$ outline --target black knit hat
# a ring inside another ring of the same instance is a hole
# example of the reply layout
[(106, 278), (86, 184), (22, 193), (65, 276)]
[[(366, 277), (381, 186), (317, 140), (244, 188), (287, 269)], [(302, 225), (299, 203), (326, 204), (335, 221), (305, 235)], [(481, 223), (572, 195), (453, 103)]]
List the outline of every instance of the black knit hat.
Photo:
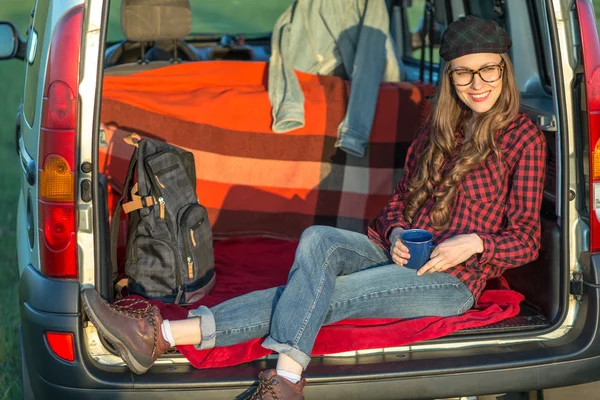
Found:
[(512, 42), (507, 32), (494, 21), (479, 18), (472, 16), (466, 16), (455, 21), (448, 26), (441, 39), (440, 55), (445, 61), (449, 61), (467, 54), (480, 53), (505, 53), (511, 48)]

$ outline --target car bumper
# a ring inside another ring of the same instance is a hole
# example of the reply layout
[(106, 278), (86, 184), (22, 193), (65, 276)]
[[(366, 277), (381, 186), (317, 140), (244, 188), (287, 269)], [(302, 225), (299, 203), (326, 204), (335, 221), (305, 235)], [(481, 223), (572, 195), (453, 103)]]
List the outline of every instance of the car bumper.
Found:
[[(359, 399), (434, 398), (531, 390), (566, 386), (600, 380), (600, 341), (598, 337), (599, 304), (597, 290), (591, 290), (583, 297), (576, 325), (562, 338), (544, 342), (531, 342), (508, 346), (500, 345), (469, 349), (414, 352), (400, 356), (396, 353), (338, 358), (314, 358), (305, 375), (309, 384), (304, 391), (308, 398), (331, 399)], [(79, 300), (79, 282), (48, 279), (31, 267), (27, 267), (21, 277), (20, 288), (22, 326), (23, 360), (35, 399), (93, 399), (164, 398), (167, 392), (170, 399), (189, 398), (195, 394), (210, 399), (232, 399), (244, 392), (253, 384), (260, 370), (274, 367), (274, 360), (261, 360), (234, 367), (198, 370), (188, 365), (156, 365), (144, 375), (134, 375), (127, 368), (101, 365), (89, 356), (83, 343), (83, 331)], [(56, 357), (49, 348), (44, 338), (45, 331), (73, 332), (75, 347), (75, 362), (67, 362)], [(600, 258), (595, 258), (586, 277), (587, 281), (597, 283)]]

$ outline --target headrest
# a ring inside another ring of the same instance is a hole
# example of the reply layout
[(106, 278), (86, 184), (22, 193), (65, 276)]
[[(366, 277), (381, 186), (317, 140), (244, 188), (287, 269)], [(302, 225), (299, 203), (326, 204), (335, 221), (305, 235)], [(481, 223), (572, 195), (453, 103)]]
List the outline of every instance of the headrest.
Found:
[(181, 39), (189, 35), (191, 31), (191, 10), (189, 0), (122, 0), (121, 23), (123, 33), (128, 40), (137, 42)]

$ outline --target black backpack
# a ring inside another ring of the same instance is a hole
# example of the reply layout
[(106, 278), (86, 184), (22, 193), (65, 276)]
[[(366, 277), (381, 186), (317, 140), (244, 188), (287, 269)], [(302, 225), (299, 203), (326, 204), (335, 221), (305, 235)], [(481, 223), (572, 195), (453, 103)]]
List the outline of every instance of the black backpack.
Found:
[[(117, 277), (117, 261), (116, 250), (118, 235), (118, 224), (121, 208), (129, 215), (125, 268), (129, 293), (168, 303), (184, 304), (196, 302), (209, 292), (215, 285), (214, 258), (211, 228), (206, 210), (198, 201), (196, 193), (196, 178), (193, 154), (180, 148), (158, 140), (141, 138), (135, 133), (123, 139), (136, 148), (131, 158), (121, 197), (114, 212), (111, 236), (113, 271), (113, 279)], [(129, 202), (122, 204), (130, 192)], [(132, 186), (134, 173), (138, 180)]]

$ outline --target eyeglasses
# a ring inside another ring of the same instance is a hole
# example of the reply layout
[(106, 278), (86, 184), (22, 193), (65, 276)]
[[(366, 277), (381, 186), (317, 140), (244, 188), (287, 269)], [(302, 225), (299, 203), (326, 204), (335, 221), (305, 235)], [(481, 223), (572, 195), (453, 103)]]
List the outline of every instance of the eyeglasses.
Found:
[(464, 68), (460, 68), (448, 71), (449, 74), (454, 84), (458, 86), (466, 86), (472, 83), (472, 82), (476, 73), (485, 82), (492, 83), (500, 79), (505, 65), (503, 61), (502, 63), (494, 65), (488, 65), (476, 70), (472, 70)]

